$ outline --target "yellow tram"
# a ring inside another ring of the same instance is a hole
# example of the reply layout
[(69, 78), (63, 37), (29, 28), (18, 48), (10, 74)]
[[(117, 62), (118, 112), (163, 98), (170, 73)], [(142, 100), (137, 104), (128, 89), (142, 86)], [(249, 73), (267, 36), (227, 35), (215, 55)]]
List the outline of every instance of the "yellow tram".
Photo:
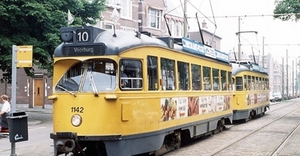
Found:
[(259, 66), (255, 63), (249, 62), (232, 62), (232, 73), (235, 78), (235, 94), (233, 100), (233, 119), (234, 121), (238, 120), (242, 120), (246, 121), (251, 120), (254, 116), (264, 115), (267, 110), (270, 104), (269, 93), (269, 79), (267, 69)]
[(187, 38), (179, 38), (166, 37), (156, 38), (136, 32), (116, 30), (106, 30), (88, 26), (82, 27), (67, 27), (61, 28), (62, 43), (55, 50), (54, 57), (53, 94), (47, 98), (53, 100), (53, 132), (49, 135), (54, 141), (55, 155), (72, 153), (74, 155), (97, 155), (122, 156), (144, 154), (151, 154), (160, 155), (168, 151), (180, 147), (183, 140), (210, 134), (214, 132), (223, 130), (225, 121), (232, 122), (232, 109), (231, 102), (233, 98), (232, 79), (232, 68), (227, 54), (198, 43)]

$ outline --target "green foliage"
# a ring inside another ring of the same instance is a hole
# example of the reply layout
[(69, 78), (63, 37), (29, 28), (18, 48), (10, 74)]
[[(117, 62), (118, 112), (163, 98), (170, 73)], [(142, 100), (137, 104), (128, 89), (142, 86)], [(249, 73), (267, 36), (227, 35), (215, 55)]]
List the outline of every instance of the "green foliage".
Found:
[[(33, 62), (35, 66), (46, 71), (45, 75), (51, 76), (52, 72), (53, 54), (55, 47), (61, 43), (59, 28), (67, 25), (67, 17), (68, 9), (73, 14), (74, 18), (72, 25), (80, 25), (95, 24), (97, 20), (101, 19), (100, 14), (105, 8), (105, 0), (93, 0), (92, 2), (88, 2), (88, 0), (18, 0), (2, 0), (0, 3), (0, 23), (1, 27), (0, 32), (0, 67), (3, 72), (11, 73), (12, 45), (33, 45)], [(28, 76), (33, 76), (34, 68), (24, 69)]]
[(292, 20), (298, 21), (300, 18), (300, 0), (281, 0), (283, 1), (278, 1), (274, 10), (274, 18), (277, 18), (283, 20), (283, 21)]

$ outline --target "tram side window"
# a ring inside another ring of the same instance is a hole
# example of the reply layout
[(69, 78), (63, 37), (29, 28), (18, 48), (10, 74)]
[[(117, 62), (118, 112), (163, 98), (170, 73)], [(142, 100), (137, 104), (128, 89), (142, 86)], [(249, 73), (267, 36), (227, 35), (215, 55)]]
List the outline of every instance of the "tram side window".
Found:
[(258, 77), (255, 77), (255, 89), (258, 90), (259, 90), (259, 84)]
[(201, 66), (193, 64), (191, 65), (192, 73), (192, 90), (200, 90), (202, 89), (201, 78), (201, 71), (200, 73), (201, 69)]
[(252, 81), (251, 76), (248, 75), (248, 86), (247, 90), (252, 90)]
[(230, 72), (228, 72), (228, 83), (229, 85), (228, 90), (234, 90), (234, 78), (232, 77), (232, 73)]
[(203, 78), (204, 90), (211, 90), (211, 68), (209, 67), (205, 67), (204, 65), (203, 70)]
[(175, 61), (170, 59), (165, 58), (161, 58), (161, 70), (162, 90), (173, 90), (177, 89), (175, 87)]
[(226, 81), (226, 75), (227, 75), (226, 71), (222, 70), (221, 71), (221, 78), (222, 90), (225, 91), (228, 89), (228, 84), (227, 86), (228, 83)]
[(152, 56), (148, 56), (147, 59), (147, 68), (148, 84), (148, 90), (158, 90), (158, 76), (157, 71), (158, 73), (157, 64), (157, 57)]
[(266, 90), (269, 90), (269, 79), (266, 79)]
[(252, 81), (251, 86), (251, 90), (255, 90), (255, 77), (253, 75), (251, 81), (252, 79), (251, 83)]
[(265, 81), (263, 77), (261, 80), (261, 90), (264, 90), (265, 86), (265, 82), (263, 81)]
[(122, 90), (141, 90), (143, 86), (142, 69), (142, 64), (140, 60), (132, 59), (121, 59), (119, 68), (120, 70), (120, 86)]
[(178, 77), (179, 89), (182, 90), (189, 90), (189, 64), (187, 63), (178, 61), (177, 65), (178, 73)]
[(244, 75), (244, 90), (248, 90), (248, 86), (249, 86), (247, 79), (247, 77), (248, 76)]
[(212, 68), (214, 69), (212, 69), (213, 73), (213, 87), (215, 88), (212, 88), (216, 91), (219, 90), (219, 85), (220, 87), (219, 82), (220, 82), (219, 79), (219, 69)]
[(259, 90), (262, 90), (262, 79), (263, 78), (259, 77)]
[(242, 91), (243, 89), (243, 81), (242, 77), (236, 77), (236, 90), (238, 91)]

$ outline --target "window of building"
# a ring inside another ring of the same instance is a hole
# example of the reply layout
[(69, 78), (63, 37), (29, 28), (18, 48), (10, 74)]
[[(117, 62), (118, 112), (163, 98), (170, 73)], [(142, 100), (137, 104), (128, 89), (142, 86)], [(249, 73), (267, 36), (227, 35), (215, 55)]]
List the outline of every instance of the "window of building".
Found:
[(168, 33), (169, 30), (168, 27), (171, 26), (167, 24), (169, 24), (169, 19), (166, 19), (165, 28), (166, 31), (165, 32), (166, 35), (169, 35), (169, 31)]
[(121, 7), (122, 7), (120, 11), (121, 17), (125, 18), (132, 19), (132, 0), (122, 0), (121, 3)]
[(175, 31), (176, 33), (176, 31), (175, 27), (176, 29), (175, 21), (174, 20), (171, 20), (171, 32), (172, 36), (176, 36)]
[(161, 17), (162, 11), (160, 10), (155, 9), (151, 8), (149, 8), (148, 15), (149, 23), (149, 27), (153, 28), (160, 29)]
[(121, 0), (106, 0), (106, 4), (111, 5), (121, 5)]
[(176, 35), (181, 37), (182, 35), (183, 37), (183, 29), (182, 22), (178, 21), (180, 22), (177, 22), (177, 34)]
[(104, 25), (104, 29), (113, 29), (113, 24), (109, 23), (105, 23)]

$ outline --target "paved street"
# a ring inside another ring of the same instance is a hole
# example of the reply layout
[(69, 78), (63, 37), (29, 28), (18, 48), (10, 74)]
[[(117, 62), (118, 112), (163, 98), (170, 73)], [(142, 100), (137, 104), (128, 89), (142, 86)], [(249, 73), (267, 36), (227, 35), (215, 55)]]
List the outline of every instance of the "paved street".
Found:
[[(181, 155), (192, 156), (213, 155), (230, 155), (234, 156), (247, 153), (246, 155), (269, 155), (267, 149), (272, 151), (272, 147), (268, 144), (274, 142), (281, 143), (286, 134), (299, 122), (298, 118), (300, 109), (300, 99), (295, 99), (287, 101), (272, 103), (271, 106), (271, 110), (268, 111), (265, 116), (243, 124), (229, 125), (229, 128), (225, 131), (206, 138), (203, 138), (192, 144), (181, 148), (175, 151), (165, 154), (165, 156), (172, 156)], [(53, 156), (53, 143), (49, 136), (49, 134), (53, 131), (52, 122), (52, 107), (47, 105), (45, 109), (41, 108), (29, 108), (25, 105), (17, 106), (17, 111), (25, 111), (28, 116), (28, 125), (29, 141), (17, 142), (15, 153), (19, 156)], [(294, 133), (289, 140), (285, 142), (278, 152), (278, 155), (287, 155), (285, 156), (300, 154), (299, 148), (300, 141), (298, 137), (300, 133), (300, 128), (296, 128)], [(11, 155), (11, 144), (8, 138), (2, 138), (0, 141), (0, 155)], [(296, 111), (292, 113), (288, 113), (287, 118), (274, 122), (273, 126), (267, 124), (291, 111)], [(251, 137), (245, 138), (245, 140), (241, 140), (248, 132)], [(255, 131), (259, 132), (255, 135), (250, 135), (250, 134)], [(235, 144), (236, 140), (240, 143)], [(266, 125), (262, 129), (262, 125)]]

